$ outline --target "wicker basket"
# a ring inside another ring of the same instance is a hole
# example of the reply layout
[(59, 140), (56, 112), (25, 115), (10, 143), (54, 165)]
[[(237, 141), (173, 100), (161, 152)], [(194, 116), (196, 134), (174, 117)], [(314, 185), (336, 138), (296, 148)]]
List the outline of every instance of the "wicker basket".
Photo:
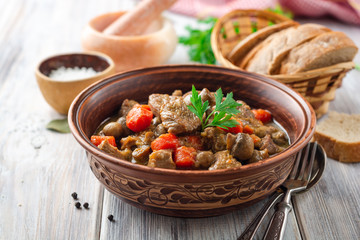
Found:
[[(223, 66), (236, 69), (241, 69), (233, 63), (238, 61), (235, 59), (229, 60), (229, 54), (239, 42), (254, 32), (255, 28), (258, 30), (268, 26), (286, 21), (293, 21), (281, 15), (262, 10), (235, 10), (220, 18), (215, 25), (211, 37), (211, 43), (214, 54), (218, 62)], [(288, 75), (267, 75), (267, 77), (275, 79), (288, 85), (301, 94), (307, 99), (314, 109), (318, 118), (325, 114), (328, 110), (329, 103), (335, 98), (335, 92), (337, 88), (341, 86), (342, 80), (346, 73), (354, 67), (354, 62), (346, 62), (319, 69)]]

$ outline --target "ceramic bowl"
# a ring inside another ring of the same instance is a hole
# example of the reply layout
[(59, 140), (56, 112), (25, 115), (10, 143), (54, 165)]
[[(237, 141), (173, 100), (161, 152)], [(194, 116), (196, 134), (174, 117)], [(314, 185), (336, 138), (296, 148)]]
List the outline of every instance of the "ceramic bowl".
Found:
[[(84, 89), (93, 83), (99, 80), (114, 74), (114, 64), (111, 58), (104, 54), (96, 52), (84, 52), (80, 53), (70, 53), (52, 56), (47, 58), (39, 63), (35, 71), (37, 82), (43, 96), (49, 105), (55, 109), (58, 112), (62, 114), (67, 114), (69, 108), (76, 95), (80, 93)], [(78, 79), (75, 78), (70, 80), (55, 80), (49, 77), (52, 71), (61, 68), (59, 67), (72, 68), (79, 67), (92, 68), (97, 72), (96, 75), (89, 77)]]
[[(68, 117), (70, 128), (75, 138), (86, 151), (90, 168), (101, 183), (111, 192), (125, 201), (142, 209), (165, 215), (187, 217), (199, 217), (219, 215), (250, 205), (272, 193), (287, 177), (294, 163), (295, 154), (301, 150), (312, 138), (316, 121), (315, 113), (307, 101), (300, 95), (285, 85), (274, 80), (250, 73), (219, 67), (203, 65), (176, 65), (149, 68), (136, 70), (113, 76), (89, 87), (78, 96), (71, 106)], [(170, 94), (176, 89), (180, 89), (184, 92), (189, 91), (194, 83), (197, 89), (205, 88), (215, 92), (220, 86), (224, 93), (233, 91), (235, 99), (242, 99), (252, 107), (270, 109), (275, 120), (282, 125), (287, 132), (291, 142), (291, 146), (282, 152), (263, 161), (243, 166), (239, 168), (209, 171), (205, 170), (174, 170), (155, 168), (139, 165), (113, 157), (101, 151), (91, 143), (89, 139), (101, 122), (108, 117), (116, 113), (124, 99), (134, 99), (140, 102), (146, 102), (151, 93), (166, 93)]]
[(174, 51), (178, 42), (176, 33), (171, 22), (165, 18), (161, 18), (151, 24), (144, 35), (134, 36), (124, 36), (106, 35), (102, 33), (105, 28), (123, 14), (125, 12), (116, 12), (112, 13), (108, 13), (94, 18), (87, 24), (82, 33), (82, 49), (102, 52), (108, 55), (114, 60), (116, 67), (116, 71), (120, 72), (137, 68), (154, 66), (166, 63)]

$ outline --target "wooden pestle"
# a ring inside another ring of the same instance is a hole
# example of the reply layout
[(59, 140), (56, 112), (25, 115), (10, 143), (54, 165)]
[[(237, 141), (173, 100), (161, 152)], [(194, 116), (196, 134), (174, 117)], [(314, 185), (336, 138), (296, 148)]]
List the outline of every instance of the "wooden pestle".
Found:
[(159, 17), (159, 15), (178, 0), (143, 0), (132, 10), (127, 12), (112, 23), (104, 29), (103, 33), (107, 35), (121, 35), (125, 36), (136, 35), (141, 35), (152, 22)]

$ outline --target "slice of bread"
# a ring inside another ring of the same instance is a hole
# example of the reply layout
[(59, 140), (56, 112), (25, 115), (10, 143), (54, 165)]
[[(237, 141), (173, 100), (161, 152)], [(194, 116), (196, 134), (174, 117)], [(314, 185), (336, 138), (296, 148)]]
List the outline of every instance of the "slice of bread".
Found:
[[(254, 60), (254, 58), (257, 58), (261, 53), (273, 40), (278, 34), (283, 32), (290, 28), (286, 28), (286, 29), (281, 30), (272, 34), (266, 38), (266, 39), (255, 46), (246, 54), (241, 62), (240, 61), (239, 67), (246, 70), (262, 74), (266, 74), (266, 70), (262, 71), (265, 67), (264, 66), (266, 62), (261, 59), (258, 59)], [(251, 64), (255, 65), (256, 69), (249, 70), (248, 67), (249, 63), (251, 66)]]
[(249, 35), (244, 39), (239, 42), (229, 54), (227, 57), (228, 57), (231, 62), (238, 66), (242, 65), (241, 63), (248, 52), (260, 43), (265, 39), (274, 33), (280, 31), (289, 27), (298, 25), (300, 24), (294, 21), (287, 21), (285, 22), (279, 23), (271, 26), (265, 27), (261, 29), (256, 32)]
[(289, 53), (291, 49), (307, 41), (308, 41), (322, 33), (331, 31), (331, 30), (321, 25), (315, 24), (305, 24), (297, 26), (291, 27), (281, 31), (273, 34), (260, 44), (258, 46), (259, 50), (253, 55), (245, 68), (246, 70), (263, 74), (273, 74), (280, 67), (281, 63), (285, 56)]
[(341, 162), (360, 162), (360, 114), (351, 114), (353, 115), (331, 111), (329, 113), (327, 118), (321, 121), (317, 124), (315, 133), (314, 138), (318, 143), (322, 145), (326, 152), (329, 157), (340, 161)]
[(289, 52), (294, 48), (305, 42), (309, 41), (319, 35), (326, 32), (330, 32), (330, 29), (318, 24), (307, 24), (303, 24), (291, 31), (288, 31), (284, 37), (284, 40), (280, 39), (273, 43), (279, 48), (275, 48), (272, 59), (268, 66), (267, 70), (267, 74), (277, 74), (281, 66), (282, 62)]
[(357, 48), (353, 41), (342, 32), (327, 32), (319, 35), (310, 41), (304, 43), (292, 49), (285, 59), (282, 62), (280, 70), (280, 74), (289, 74), (301, 72), (325, 67), (333, 65), (339, 63), (352, 61), (357, 52)]

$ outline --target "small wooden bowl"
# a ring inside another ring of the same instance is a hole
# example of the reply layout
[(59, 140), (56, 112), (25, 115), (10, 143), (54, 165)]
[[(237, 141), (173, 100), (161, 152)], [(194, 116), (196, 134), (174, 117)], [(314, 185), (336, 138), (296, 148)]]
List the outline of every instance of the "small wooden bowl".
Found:
[(126, 12), (114, 12), (112, 13), (107, 13), (96, 17), (89, 22), (82, 33), (82, 46), (84, 50), (91, 51), (97, 51), (102, 52), (108, 55), (114, 60), (116, 72), (131, 70), (138, 68), (154, 66), (166, 63), (166, 61), (170, 58), (176, 47), (178, 41), (176, 33), (171, 22), (165, 18), (161, 18), (151, 24), (144, 35), (134, 36), (116, 36), (103, 34), (102, 31), (111, 23)]
[[(290, 172), (294, 163), (295, 154), (301, 150), (311, 139), (315, 130), (316, 118), (315, 113), (308, 102), (299, 94), (280, 82), (254, 74), (227, 68), (205, 65), (173, 65), (135, 70), (113, 76), (95, 84), (83, 91), (74, 101), (69, 112), (68, 119), (72, 133), (81, 146), (86, 150), (90, 167), (97, 178), (110, 192), (136, 207), (160, 214), (185, 217), (200, 217), (220, 215), (252, 204), (273, 192), (286, 178)], [(251, 106), (257, 108), (264, 108), (271, 111), (275, 120), (281, 124), (287, 132), (291, 141), (291, 146), (282, 152), (263, 161), (243, 166), (239, 168), (209, 171), (192, 170), (173, 170), (147, 167), (113, 157), (101, 151), (90, 142), (90, 137), (102, 121), (117, 112), (125, 98), (134, 99), (140, 102), (146, 102), (151, 93), (170, 93), (179, 88), (184, 92), (189, 91), (194, 83), (197, 89), (205, 88), (215, 92), (220, 86), (224, 93), (234, 92), (234, 99), (242, 99)]]
[[(104, 54), (96, 52), (85, 52), (83, 53), (71, 53), (53, 56), (50, 57), (40, 62), (35, 71), (36, 79), (42, 94), (49, 105), (61, 114), (67, 114), (72, 101), (82, 90), (99, 80), (114, 74), (114, 64), (111, 58)], [(98, 73), (94, 76), (81, 79), (76, 79), (63, 81), (51, 79), (49, 76), (52, 70), (55, 70), (61, 67), (70, 68), (80, 67), (92, 68)]]

